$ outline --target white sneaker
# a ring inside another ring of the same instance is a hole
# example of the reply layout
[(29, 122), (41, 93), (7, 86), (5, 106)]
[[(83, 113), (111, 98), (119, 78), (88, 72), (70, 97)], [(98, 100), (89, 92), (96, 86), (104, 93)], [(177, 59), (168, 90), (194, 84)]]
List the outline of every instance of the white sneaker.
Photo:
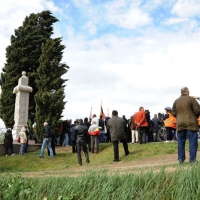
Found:
[(14, 153), (10, 155), (14, 156), (16, 154)]
[(165, 142), (170, 142), (166, 140)]
[(6, 156), (8, 156), (7, 153)]

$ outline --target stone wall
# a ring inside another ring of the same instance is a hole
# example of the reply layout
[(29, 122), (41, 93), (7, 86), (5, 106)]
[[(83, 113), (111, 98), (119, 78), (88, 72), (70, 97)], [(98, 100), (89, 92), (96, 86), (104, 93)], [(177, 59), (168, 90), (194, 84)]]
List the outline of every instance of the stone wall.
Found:
[[(33, 152), (41, 149), (41, 144), (35, 144), (33, 140), (29, 140), (28, 151), (29, 152)], [(19, 154), (20, 144), (16, 141), (14, 141), (13, 144), (14, 152), (15, 154)], [(5, 151), (4, 144), (0, 144), (0, 155), (5, 155)], [(9, 153), (10, 156), (10, 148), (8, 153)]]

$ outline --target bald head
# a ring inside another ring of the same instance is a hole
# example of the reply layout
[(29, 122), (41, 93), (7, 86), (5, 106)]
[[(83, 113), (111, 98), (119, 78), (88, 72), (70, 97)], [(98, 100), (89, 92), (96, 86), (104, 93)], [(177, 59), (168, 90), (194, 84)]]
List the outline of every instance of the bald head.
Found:
[(189, 96), (189, 89), (187, 87), (183, 87), (182, 89), (181, 87), (181, 94), (184, 94)]
[(44, 122), (43, 126), (44, 124), (44, 127), (48, 125), (48, 122)]

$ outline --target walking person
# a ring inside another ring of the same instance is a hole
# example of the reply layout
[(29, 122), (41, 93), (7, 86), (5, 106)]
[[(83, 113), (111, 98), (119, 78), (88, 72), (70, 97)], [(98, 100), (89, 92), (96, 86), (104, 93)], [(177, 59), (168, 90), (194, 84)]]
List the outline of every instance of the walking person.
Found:
[(19, 132), (20, 138), (20, 145), (21, 143), (19, 155), (22, 156), (24, 155), (25, 151), (25, 146), (27, 142), (26, 132), (26, 128), (24, 127), (22, 127), (20, 134)]
[(177, 124), (178, 144), (178, 159), (179, 163), (183, 163), (184, 162), (186, 158), (185, 153), (185, 145), (187, 136), (188, 136), (189, 142), (189, 147), (190, 155), (189, 162), (192, 163), (196, 161), (196, 158), (198, 146), (198, 130), (199, 130), (197, 117), (198, 118), (200, 115), (200, 106), (196, 100), (192, 97), (189, 96), (189, 90), (186, 86), (181, 89), (181, 96), (177, 99), (175, 101), (172, 108), (172, 114), (177, 120)]
[(88, 163), (90, 163), (89, 159), (89, 155), (87, 149), (87, 130), (88, 132), (87, 126), (83, 124), (83, 120), (81, 119), (78, 120), (78, 124), (79, 125), (75, 126), (74, 130), (74, 134), (76, 139), (77, 151), (77, 156), (79, 165), (81, 166), (82, 164), (81, 149), (82, 149), (85, 155), (86, 161)]
[[(91, 151), (91, 139), (89, 133), (87, 135), (87, 146), (89, 150), (90, 153)], [(84, 123), (83, 124), (87, 126), (88, 130), (91, 124), (89, 122), (87, 117), (84, 118)]]
[(53, 151), (51, 145), (51, 129), (47, 122), (44, 122), (43, 126), (44, 125), (43, 141), (41, 149), (41, 152), (39, 156), (41, 158), (43, 158), (44, 154), (44, 151), (46, 147), (47, 146), (50, 152), (50, 157), (53, 158)]
[(8, 156), (8, 149), (12, 150), (11, 151), (11, 155), (16, 155), (14, 154), (13, 145), (13, 140), (12, 131), (9, 127), (9, 130), (8, 128), (5, 134), (4, 144), (5, 150), (5, 155)]
[(114, 162), (119, 162), (119, 146), (118, 148), (119, 141), (123, 143), (123, 145), (124, 151), (126, 156), (130, 154), (129, 149), (128, 151), (128, 146), (125, 134), (125, 127), (126, 125), (124, 120), (120, 117), (118, 117), (118, 112), (115, 110), (113, 110), (112, 113), (112, 117), (108, 122), (108, 129), (110, 130), (111, 140), (112, 144), (113, 142), (114, 154)]

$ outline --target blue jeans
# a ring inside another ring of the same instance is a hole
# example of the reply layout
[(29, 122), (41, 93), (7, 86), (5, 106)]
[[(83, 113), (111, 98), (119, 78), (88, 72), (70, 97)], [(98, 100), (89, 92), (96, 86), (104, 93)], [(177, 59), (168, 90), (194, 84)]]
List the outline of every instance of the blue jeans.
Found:
[(21, 143), (20, 152), (19, 153), (21, 157), (22, 155), (23, 157), (24, 153), (25, 144)]
[(40, 157), (43, 157), (44, 155), (44, 151), (46, 147), (47, 146), (50, 152), (50, 157), (54, 158), (53, 157), (53, 152), (51, 146), (51, 139), (47, 140), (47, 138), (45, 138), (44, 137), (43, 142), (41, 149)]
[(68, 133), (65, 133), (65, 138), (64, 138), (62, 146), (68, 146), (69, 142), (69, 137)]
[(198, 133), (196, 131), (186, 130), (180, 130), (182, 131), (178, 131), (178, 160), (181, 162), (183, 162), (185, 159), (186, 158), (185, 153), (185, 144), (187, 135), (188, 135), (189, 143), (189, 147), (190, 157), (189, 161), (192, 162), (196, 161), (196, 157), (198, 146)]
[(100, 143), (104, 143), (105, 142), (104, 137), (104, 130), (101, 130), (100, 133)]

